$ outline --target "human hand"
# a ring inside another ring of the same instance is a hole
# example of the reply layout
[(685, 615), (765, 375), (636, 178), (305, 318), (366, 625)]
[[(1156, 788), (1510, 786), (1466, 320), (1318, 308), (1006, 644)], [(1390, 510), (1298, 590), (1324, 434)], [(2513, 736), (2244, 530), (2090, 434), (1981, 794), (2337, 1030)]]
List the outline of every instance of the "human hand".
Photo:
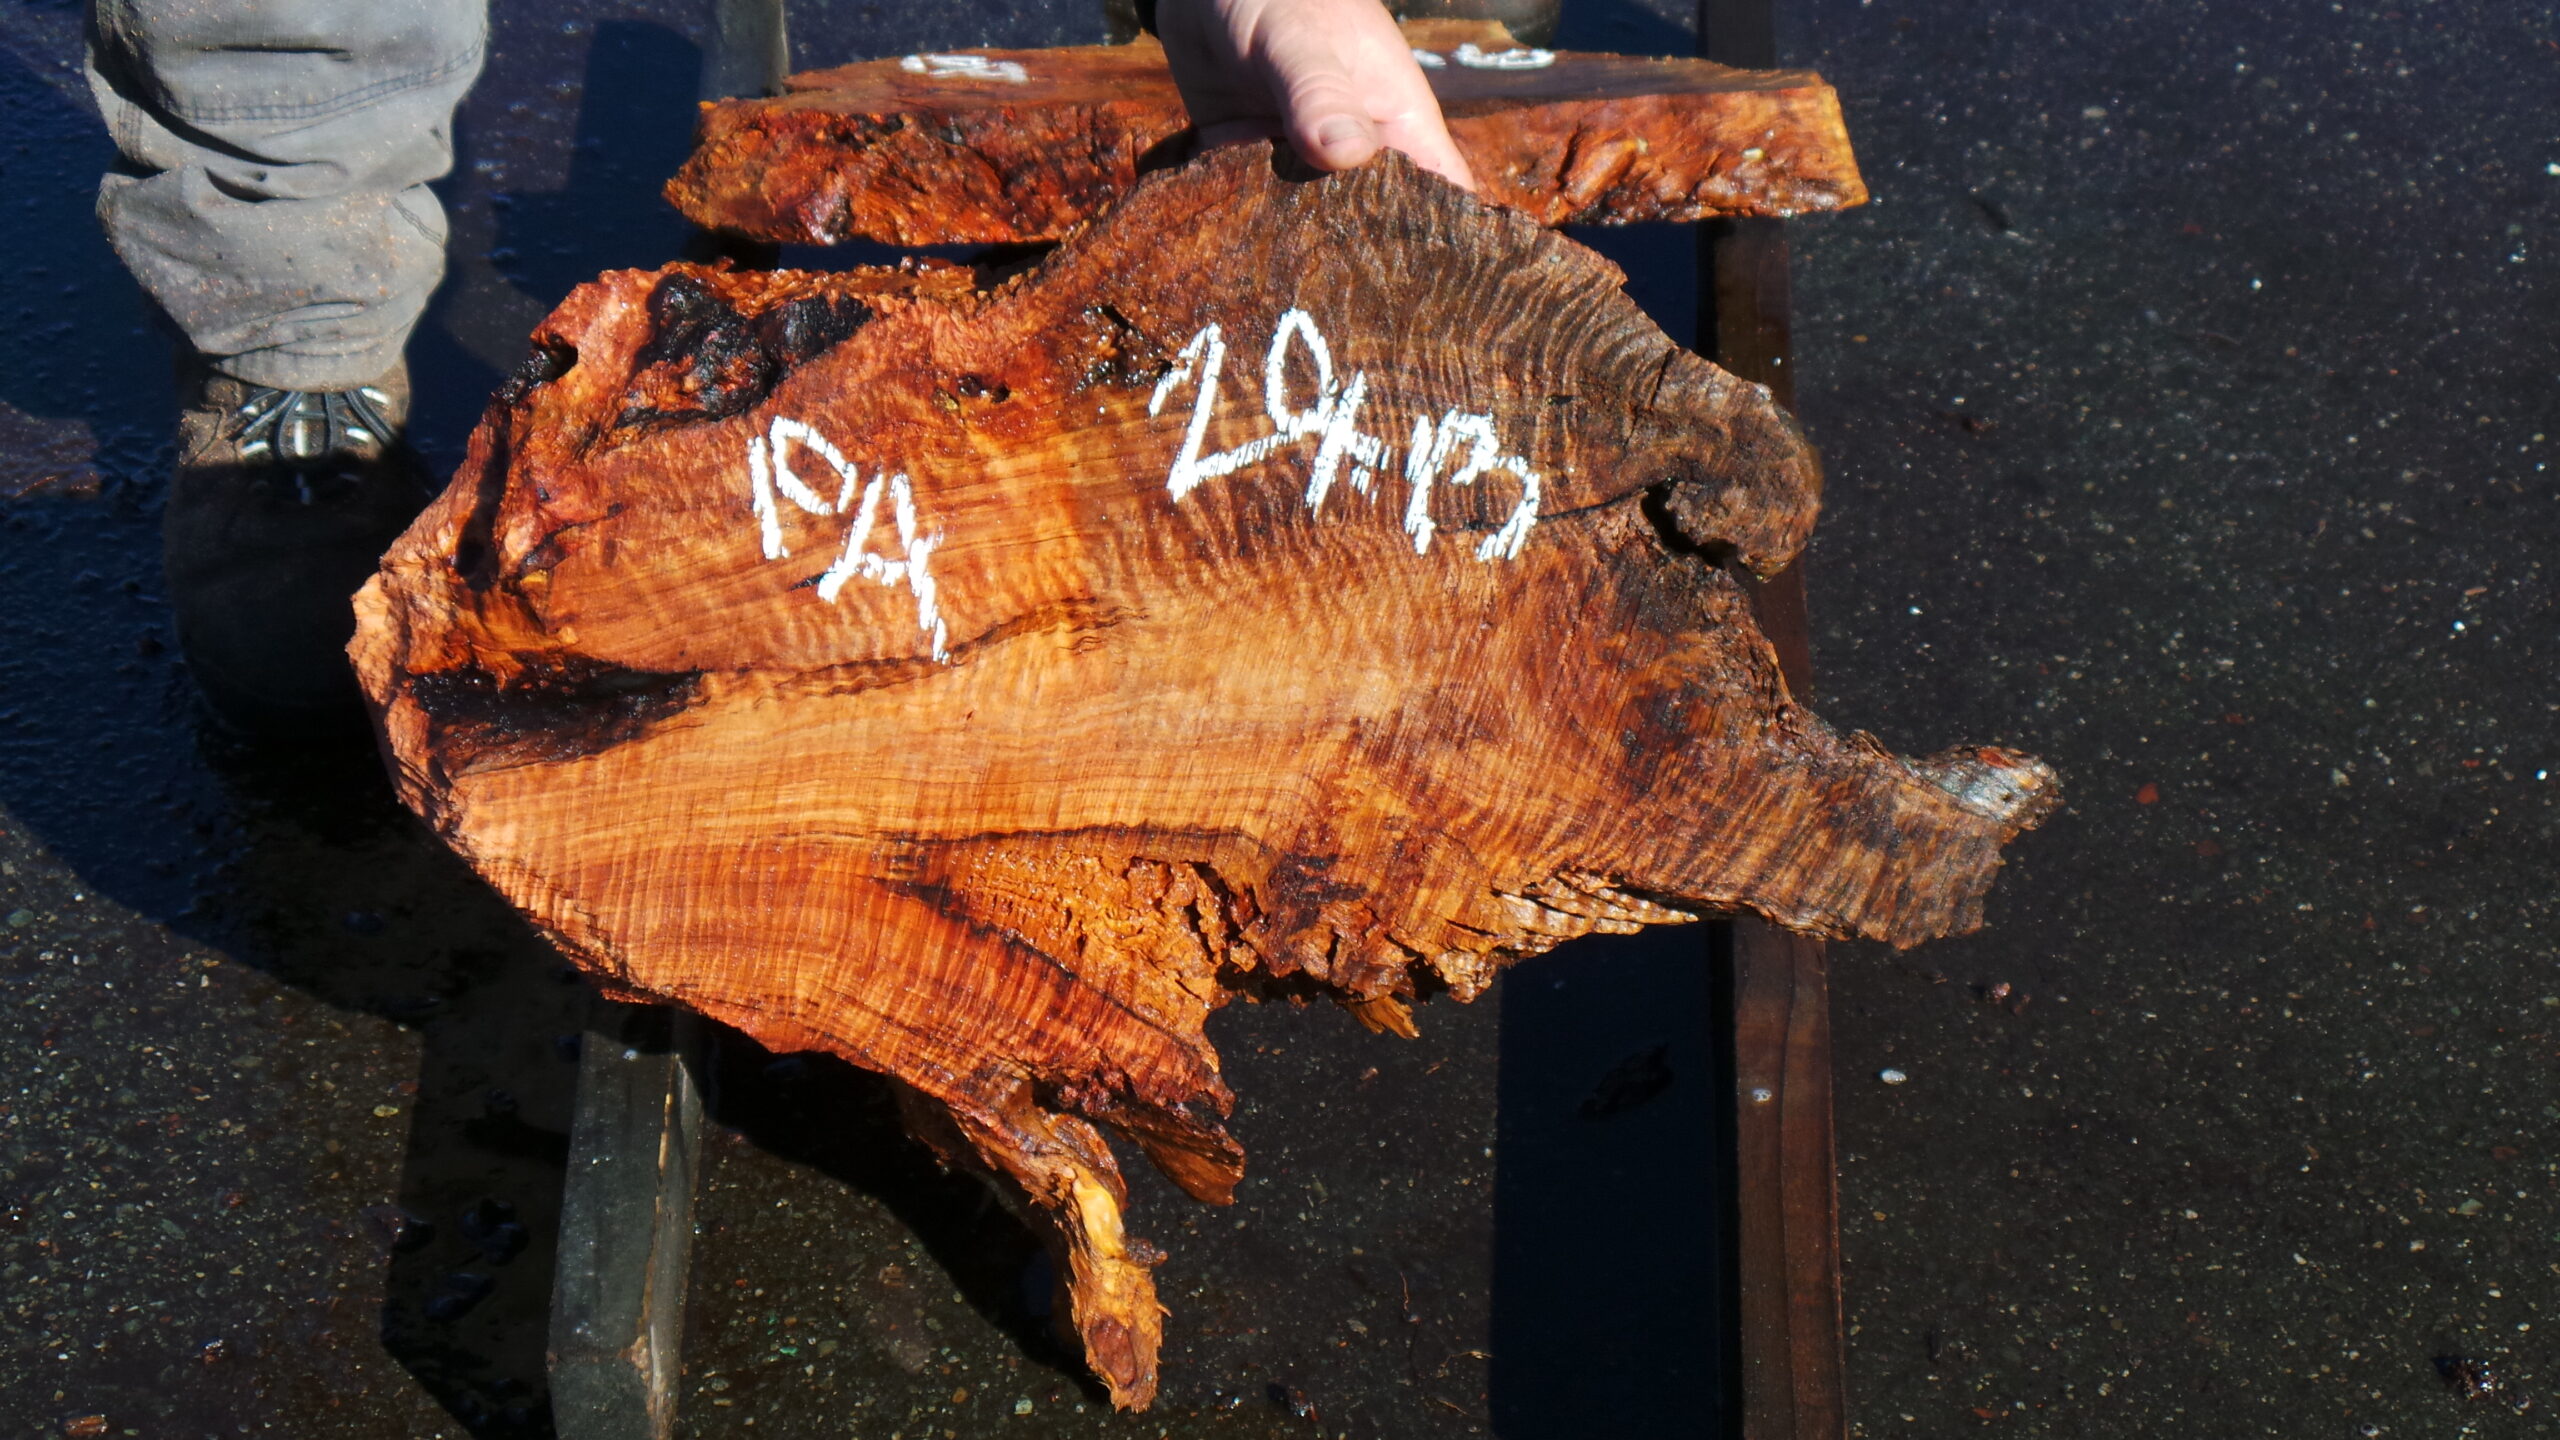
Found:
[(1451, 138), (1435, 97), (1403, 36), (1379, 0), (1159, 0), (1155, 17), (1176, 81), (1204, 147), (1285, 135), (1302, 157), (1323, 170), (1342, 170), (1364, 164), (1383, 147), (1399, 150), (1423, 167), (1469, 190), (1475, 182)]

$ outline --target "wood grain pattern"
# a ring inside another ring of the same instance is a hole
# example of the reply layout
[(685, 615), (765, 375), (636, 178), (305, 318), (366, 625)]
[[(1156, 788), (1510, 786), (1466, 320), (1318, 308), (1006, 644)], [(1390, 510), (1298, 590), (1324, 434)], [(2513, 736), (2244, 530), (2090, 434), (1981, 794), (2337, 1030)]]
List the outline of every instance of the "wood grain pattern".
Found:
[(454, 485), (393, 550), (360, 598), (355, 656), (404, 797), (548, 934), (613, 988), (691, 1005), (781, 1050), (825, 1049), (906, 1082), (921, 1131), (1015, 1183), (1053, 1225), (1087, 1357), (1124, 1406), (1151, 1398), (1161, 1314), (1105, 1134), (1130, 1142), (1197, 1198), (1226, 1201), (1243, 1167), (1204, 1017), (1232, 999), (1331, 994), (1372, 1027), (1409, 1031), (1417, 996), (1474, 997), (1504, 964), (1580, 934), (1745, 910), (1800, 930), (1909, 943), (1974, 927), (2003, 843), (2052, 804), (2052, 774), (2029, 758), (1974, 747), (1915, 762), (1833, 730), (1793, 701), (1727, 562), (1769, 573), (1800, 549), (1817, 507), (1814, 457), (1766, 393), (1682, 351), (1643, 318), (1599, 256), (1391, 157), (1327, 178), (1253, 145), (1147, 178), (1105, 219), (991, 292), (951, 265), (817, 275), (674, 268), (610, 274), (574, 293), (537, 333), (537, 359), (495, 402)]
[[(1189, 122), (1160, 46), (1146, 39), (1125, 45), (878, 60), (792, 77), (789, 95), (706, 105), (694, 154), (667, 187), (668, 198), (697, 224), (775, 242), (825, 244), (858, 238), (900, 245), (1051, 241), (1104, 211), (1148, 168), (1181, 154)], [(1555, 58), (1537, 69), (1474, 68), (1454, 58), (1427, 72), (1484, 196), (1552, 225), (1801, 213), (1859, 205), (1865, 197), (1834, 91), (1809, 71), (1741, 71), (1702, 60), (1540, 51)], [(1444, 56), (1524, 53), (1492, 22), (1423, 21), (1406, 26), (1418, 49)]]

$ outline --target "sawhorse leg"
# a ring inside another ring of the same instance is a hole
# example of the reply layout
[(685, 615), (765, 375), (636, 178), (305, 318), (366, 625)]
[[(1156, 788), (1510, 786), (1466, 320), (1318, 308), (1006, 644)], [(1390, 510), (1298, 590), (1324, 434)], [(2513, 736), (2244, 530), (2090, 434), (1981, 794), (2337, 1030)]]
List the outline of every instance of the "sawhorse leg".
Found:
[[(1733, 1063), (1740, 1410), (1742, 1440), (1841, 1440), (1846, 1430), (1827, 951), (1824, 944), (1748, 919), (1732, 922), (1727, 936), (1729, 1043)], [(1736, 376), (1769, 386), (1781, 405), (1794, 409), (1787, 243), (1782, 221), (1750, 219), (1713, 222), (1702, 237), (1702, 346)], [(1736, 66), (1766, 68), (1777, 65), (1773, 0), (1700, 0), (1700, 37), (1707, 58)], [(1812, 687), (1804, 578), (1800, 565), (1754, 588), (1759, 616), (1792, 691), (1802, 698)]]
[(689, 1066), (700, 1028), (694, 1016), (668, 1008), (599, 1001), (584, 1036), (563, 1204), (549, 1346), (553, 1418), (561, 1440), (664, 1440), (673, 1433), (702, 1106)]

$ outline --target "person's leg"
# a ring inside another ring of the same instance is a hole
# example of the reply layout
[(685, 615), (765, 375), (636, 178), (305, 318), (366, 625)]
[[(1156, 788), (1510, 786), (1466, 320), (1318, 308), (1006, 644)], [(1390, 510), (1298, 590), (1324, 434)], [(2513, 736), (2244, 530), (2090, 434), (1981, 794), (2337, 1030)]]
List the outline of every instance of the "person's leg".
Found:
[(235, 732), (267, 738), (353, 730), (358, 697), (342, 650), (352, 630), (351, 596), (429, 495), (414, 457), (399, 440), (408, 398), (402, 350), (443, 270), (444, 213), (424, 184), (450, 169), (452, 111), (482, 64), (486, 0), (92, 0), (90, 76), (122, 161), (100, 184), (99, 216), (119, 256), (186, 337), (179, 459), (163, 514), (164, 561), (178, 641), (213, 716)]
[(257, 385), (299, 391), (347, 391), (389, 373), (443, 270), (444, 214), (426, 184), (451, 168), (451, 113), (481, 67), (486, 0), (94, 0), (89, 75), (124, 164), (102, 180), (98, 212), (118, 255), (198, 351), (223, 373)]

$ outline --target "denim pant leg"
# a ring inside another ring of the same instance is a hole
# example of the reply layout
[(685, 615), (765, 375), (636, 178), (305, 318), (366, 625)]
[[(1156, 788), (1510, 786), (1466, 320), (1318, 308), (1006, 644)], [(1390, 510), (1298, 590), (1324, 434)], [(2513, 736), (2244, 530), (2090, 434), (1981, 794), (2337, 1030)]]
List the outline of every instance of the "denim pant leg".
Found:
[(291, 389), (343, 389), (377, 379), (394, 365), (444, 267), (445, 214), (425, 183), (450, 171), (452, 112), (483, 64), (487, 0), (91, 0), (89, 77), (123, 162), (101, 181), (98, 214), (119, 257), (201, 353), (239, 380)]

